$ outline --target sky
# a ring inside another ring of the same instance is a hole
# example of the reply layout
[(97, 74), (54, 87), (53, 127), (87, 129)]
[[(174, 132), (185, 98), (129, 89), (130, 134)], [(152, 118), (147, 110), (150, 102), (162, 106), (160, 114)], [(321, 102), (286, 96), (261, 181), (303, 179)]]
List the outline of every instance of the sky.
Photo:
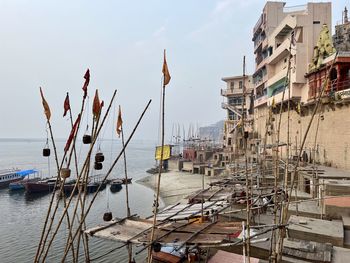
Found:
[[(135, 136), (138, 139), (157, 139), (159, 135), (161, 80), (162, 76), (163, 50), (167, 50), (168, 67), (172, 78), (166, 89), (165, 112), (167, 137), (171, 136), (173, 124), (179, 124), (187, 129), (189, 125), (198, 126), (209, 125), (225, 118), (225, 112), (221, 107), (220, 89), (225, 87), (222, 77), (242, 74), (242, 59), (246, 56), (247, 72), (252, 73), (254, 69), (252, 30), (261, 13), (266, 1), (260, 0), (151, 0), (107, 1), (77, 0), (73, 1), (63, 0), (0, 0), (0, 124), (0, 138), (42, 138), (46, 136), (46, 122), (38, 89), (41, 86), (52, 113), (51, 121), (55, 138), (67, 138), (70, 131), (70, 122), (68, 118), (63, 118), (63, 103), (66, 93), (69, 92), (73, 113), (75, 117), (81, 108), (83, 78), (86, 68), (90, 69), (91, 77), (88, 108), (83, 119), (83, 126), (91, 125), (91, 108), (95, 90), (99, 89), (100, 97), (108, 104), (114, 90), (117, 89), (117, 96), (103, 134), (103, 138), (112, 138), (118, 104), (122, 107), (125, 134), (130, 133), (149, 99), (153, 100)], [(332, 7), (333, 25), (341, 20), (341, 13), (345, 5), (350, 6), (350, 0), (335, 0)], [(292, 0), (287, 2), (287, 6), (306, 4), (306, 1)]]

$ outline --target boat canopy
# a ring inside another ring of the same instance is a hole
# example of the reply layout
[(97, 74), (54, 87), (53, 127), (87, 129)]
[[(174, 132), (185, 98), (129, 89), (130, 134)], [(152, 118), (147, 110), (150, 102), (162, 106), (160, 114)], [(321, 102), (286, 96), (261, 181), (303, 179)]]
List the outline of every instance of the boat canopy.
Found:
[(38, 173), (38, 171), (34, 169), (29, 169), (31, 170), (23, 170), (16, 172), (16, 174), (21, 176), (23, 177), (27, 176), (31, 174)]

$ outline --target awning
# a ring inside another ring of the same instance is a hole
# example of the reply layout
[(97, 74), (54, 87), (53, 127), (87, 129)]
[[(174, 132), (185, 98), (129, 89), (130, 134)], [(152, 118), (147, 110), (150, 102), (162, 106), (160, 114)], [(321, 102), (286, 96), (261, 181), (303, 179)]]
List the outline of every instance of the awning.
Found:
[(21, 176), (24, 177), (31, 174), (38, 173), (38, 171), (33, 169), (29, 169), (31, 170), (22, 170), (18, 172), (16, 172), (16, 174)]

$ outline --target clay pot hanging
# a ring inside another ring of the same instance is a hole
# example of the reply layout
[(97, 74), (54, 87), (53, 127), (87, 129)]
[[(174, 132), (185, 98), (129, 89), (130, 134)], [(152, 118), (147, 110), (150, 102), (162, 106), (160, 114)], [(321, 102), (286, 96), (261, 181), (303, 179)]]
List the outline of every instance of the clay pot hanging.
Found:
[(103, 167), (102, 163), (98, 162), (95, 162), (94, 165), (94, 169), (97, 170), (101, 170)]
[(156, 252), (160, 252), (161, 251), (161, 247), (162, 247), (160, 243), (156, 242), (157, 243), (152, 244), (153, 251)]
[(91, 135), (84, 135), (83, 138), (83, 143), (86, 144), (91, 144), (92, 140)]
[(95, 158), (95, 162), (100, 162), (101, 164), (104, 160), (105, 159), (103, 153), (102, 152), (98, 152), (97, 154), (96, 152)]
[(43, 151), (43, 156), (45, 157), (49, 157), (50, 155), (50, 148), (44, 148)]
[(105, 214), (104, 212), (103, 219), (103, 220), (107, 222), (112, 220), (112, 212), (106, 212)]
[(63, 168), (60, 170), (60, 174), (61, 178), (65, 178), (63, 179), (69, 178), (71, 174), (71, 170), (68, 168)]

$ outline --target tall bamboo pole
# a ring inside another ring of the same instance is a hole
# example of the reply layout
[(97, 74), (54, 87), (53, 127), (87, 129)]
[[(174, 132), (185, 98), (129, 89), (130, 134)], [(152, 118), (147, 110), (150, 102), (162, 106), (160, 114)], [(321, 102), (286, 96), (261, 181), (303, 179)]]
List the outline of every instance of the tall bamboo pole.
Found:
[[(165, 85), (163, 80), (162, 93), (162, 111), (161, 132), (161, 153), (159, 167), (159, 171), (157, 181), (157, 189), (155, 201), (154, 205), (156, 206), (154, 208), (153, 225), (151, 233), (150, 242), (151, 244), (153, 243), (156, 225), (156, 220), (157, 210), (159, 205), (160, 187), (162, 170), (163, 162), (164, 142), (164, 137), (165, 131), (164, 133), (165, 105)], [(151, 245), (149, 249), (148, 252), (148, 263), (152, 263), (152, 247)]]

